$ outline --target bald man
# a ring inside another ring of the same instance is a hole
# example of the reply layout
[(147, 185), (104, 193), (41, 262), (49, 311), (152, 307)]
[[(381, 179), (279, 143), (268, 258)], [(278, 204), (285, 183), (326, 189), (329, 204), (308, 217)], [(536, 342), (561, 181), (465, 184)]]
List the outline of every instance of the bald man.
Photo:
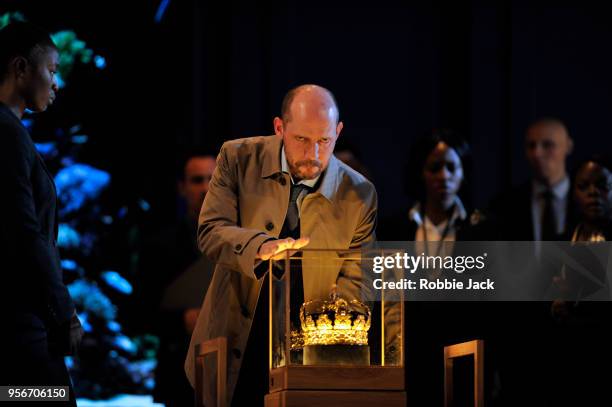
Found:
[[(193, 333), (185, 365), (187, 375), (193, 387), (195, 377), (194, 346), (208, 339), (223, 337), (228, 338), (228, 394), (223, 396), (234, 405), (263, 406), (263, 398), (268, 388), (268, 367), (267, 270), (263, 262), (288, 249), (297, 250), (307, 245), (312, 248), (357, 249), (373, 241), (377, 209), (377, 198), (374, 186), (361, 175), (332, 156), (334, 147), (343, 127), (335, 100), (331, 92), (317, 85), (303, 85), (289, 91), (283, 100), (281, 115), (273, 120), (275, 135), (234, 140), (225, 142), (217, 158), (217, 164), (199, 218), (198, 241), (201, 251), (217, 264), (213, 278)], [(216, 405), (216, 369), (213, 363), (204, 365), (204, 402), (206, 406)], [(320, 277), (340, 283), (350, 277), (341, 272), (337, 275)]]
[(552, 118), (544, 118), (535, 122), (528, 127), (525, 139), (525, 151), (527, 160), (530, 166), (532, 177), (530, 182), (514, 190), (502, 200), (498, 210), (502, 226), (501, 231), (503, 240), (539, 241), (544, 240), (562, 240), (565, 233), (571, 226), (572, 220), (568, 195), (570, 188), (570, 182), (566, 169), (566, 161), (573, 148), (573, 142), (565, 126), (560, 120)]

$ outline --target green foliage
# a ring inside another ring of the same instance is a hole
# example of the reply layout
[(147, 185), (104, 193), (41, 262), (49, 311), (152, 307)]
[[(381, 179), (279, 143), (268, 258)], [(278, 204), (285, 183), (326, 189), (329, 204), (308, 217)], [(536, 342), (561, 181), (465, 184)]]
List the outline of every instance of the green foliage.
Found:
[(68, 30), (64, 30), (55, 33), (51, 35), (52, 39), (58, 48), (60, 57), (59, 60), (59, 70), (62, 78), (66, 79), (72, 70), (76, 61), (86, 64), (91, 63), (93, 56), (93, 50), (87, 47), (85, 42), (77, 38), (75, 32)]
[(19, 12), (7, 12), (1, 15), (0, 16), (0, 29), (4, 28), (7, 25), (12, 22), (22, 21), (20, 22), (26, 21), (25, 17)]

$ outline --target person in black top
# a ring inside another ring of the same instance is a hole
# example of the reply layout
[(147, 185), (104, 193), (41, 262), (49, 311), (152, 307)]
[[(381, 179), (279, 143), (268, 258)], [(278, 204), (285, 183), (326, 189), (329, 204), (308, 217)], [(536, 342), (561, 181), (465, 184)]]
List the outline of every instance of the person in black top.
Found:
[[(465, 207), (462, 197), (467, 188), (471, 163), (470, 148), (466, 141), (449, 129), (437, 129), (417, 140), (411, 148), (405, 177), (406, 189), (413, 201), (412, 207), (382, 221), (377, 230), (378, 240), (389, 241), (427, 241), (431, 242), (444, 241), (476, 240), (482, 238), (485, 231), (480, 228), (484, 226), (483, 215), (480, 211), (471, 211)], [(437, 244), (430, 244), (432, 250), (436, 251)]]
[(498, 240), (519, 241), (549, 241), (560, 240), (568, 230), (572, 230), (574, 221), (570, 203), (571, 185), (566, 169), (566, 161), (573, 149), (573, 141), (564, 123), (556, 118), (542, 118), (531, 124), (526, 131), (525, 142), (525, 155), (530, 167), (531, 179), (518, 187), (510, 189), (495, 199), (490, 211), (495, 217)]
[(606, 376), (601, 374), (612, 362), (611, 354), (606, 351), (611, 339), (608, 328), (612, 317), (612, 308), (610, 304), (610, 283), (606, 274), (607, 259), (602, 263), (596, 254), (604, 252), (609, 256), (609, 246), (606, 242), (612, 240), (612, 160), (608, 157), (596, 155), (581, 162), (573, 172), (571, 197), (575, 207), (577, 226), (566, 234), (566, 240), (571, 240), (575, 261), (564, 264), (554, 278), (560, 298), (552, 302), (551, 311), (554, 320), (549, 333), (548, 361), (550, 372), (549, 385), (550, 389), (549, 403), (556, 406), (585, 405), (610, 405), (611, 397), (608, 390)]
[[(0, 385), (46, 385), (71, 386), (63, 356), (74, 353), (82, 335), (82, 329), (68, 291), (63, 282), (57, 243), (58, 221), (56, 192), (53, 179), (20, 120), (26, 109), (36, 112), (43, 112), (55, 99), (58, 89), (55, 77), (58, 63), (58, 51), (47, 33), (28, 23), (12, 23), (0, 31), (0, 184), (3, 190), (0, 208), (3, 218), (0, 224), (0, 266), (1, 274), (0, 295), (0, 316), (2, 320), (2, 333), (0, 341)], [(76, 405), (73, 392), (70, 386), (70, 400), (63, 405)]]
[[(143, 242), (139, 257), (139, 273), (135, 290), (135, 296), (138, 324), (143, 332), (155, 333), (160, 339), (160, 344), (155, 372), (154, 400), (162, 403), (167, 407), (193, 405), (194, 393), (184, 374), (183, 359), (199, 312), (199, 308), (212, 277), (214, 265), (200, 253), (197, 247), (196, 231), (199, 212), (209, 187), (209, 183), (216, 166), (216, 159), (207, 151), (193, 148), (189, 155), (185, 158), (178, 183), (178, 189), (181, 197), (185, 204), (185, 213), (178, 219)], [(196, 286), (196, 291), (187, 290), (188, 286)], [(180, 304), (175, 298), (181, 298)]]
[(612, 240), (612, 158), (605, 156), (594, 156), (579, 164), (573, 178), (573, 197), (577, 210), (577, 214), (579, 222), (571, 234), (571, 241), (607, 241)]
[[(479, 211), (468, 212), (459, 196), (465, 188), (470, 168), (470, 149), (466, 141), (449, 129), (438, 129), (418, 139), (410, 150), (406, 179), (408, 192), (414, 200), (413, 206), (381, 224), (377, 232), (379, 240), (414, 242), (415, 253), (436, 256), (457, 255), (456, 241), (475, 240), (485, 240), (484, 217)], [(443, 401), (443, 368), (442, 359), (444, 346), (474, 339), (482, 339), (484, 335), (483, 324), (472, 322), (482, 316), (482, 303), (469, 302), (417, 301), (408, 301), (405, 305), (405, 331), (404, 346), (406, 358), (406, 384), (409, 405), (441, 405)], [(433, 280), (439, 276), (427, 274)]]

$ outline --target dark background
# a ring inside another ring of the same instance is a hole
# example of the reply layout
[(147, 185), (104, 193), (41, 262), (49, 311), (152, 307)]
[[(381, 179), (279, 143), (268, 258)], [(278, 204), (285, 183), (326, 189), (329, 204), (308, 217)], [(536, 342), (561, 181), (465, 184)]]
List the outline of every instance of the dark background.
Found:
[[(574, 1), (536, 2), (395, 2), (380, 0), (360, 7), (353, 2), (280, 1), (274, 2), (202, 1), (170, 0), (160, 23), (154, 19), (161, 1), (85, 2), (19, 0), (0, 2), (0, 12), (18, 10), (48, 30), (72, 29), (97, 53), (107, 58), (106, 70), (81, 69), (55, 105), (41, 117), (56, 126), (78, 121), (92, 140), (80, 159), (111, 172), (114, 186), (123, 200), (143, 195), (151, 202), (156, 223), (174, 218), (176, 173), (182, 152), (196, 143), (216, 150), (224, 140), (272, 133), (272, 119), (279, 111), (282, 98), (287, 89), (302, 83), (319, 83), (336, 93), (345, 127), (343, 136), (359, 147), (364, 163), (371, 169), (379, 195), (381, 216), (386, 216), (409, 202), (402, 189), (403, 169), (411, 141), (434, 127), (451, 126), (470, 140), (474, 153), (471, 199), (480, 208), (506, 187), (524, 180), (528, 174), (522, 150), (524, 129), (532, 121), (543, 116), (555, 116), (565, 121), (576, 144), (571, 162), (595, 152), (612, 151), (610, 113), (612, 106), (612, 26), (606, 5)], [(42, 124), (33, 132), (36, 139), (50, 138)]]

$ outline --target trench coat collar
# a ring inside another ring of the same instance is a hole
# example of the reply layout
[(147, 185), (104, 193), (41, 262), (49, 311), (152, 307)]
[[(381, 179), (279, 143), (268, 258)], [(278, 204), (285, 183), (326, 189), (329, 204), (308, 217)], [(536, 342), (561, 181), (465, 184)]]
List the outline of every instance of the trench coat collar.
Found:
[(268, 138), (264, 145), (264, 149), (262, 166), (261, 177), (266, 178), (282, 173), (281, 162), (281, 157), (282, 139), (276, 135), (268, 136)]
[[(265, 142), (261, 175), (262, 178), (268, 178), (278, 174), (282, 174), (281, 159), (282, 140), (278, 135), (269, 136), (270, 139)], [(319, 186), (315, 193), (319, 193), (332, 203), (339, 184), (339, 163), (337, 158), (332, 154), (329, 161), (328, 166), (319, 179)]]

